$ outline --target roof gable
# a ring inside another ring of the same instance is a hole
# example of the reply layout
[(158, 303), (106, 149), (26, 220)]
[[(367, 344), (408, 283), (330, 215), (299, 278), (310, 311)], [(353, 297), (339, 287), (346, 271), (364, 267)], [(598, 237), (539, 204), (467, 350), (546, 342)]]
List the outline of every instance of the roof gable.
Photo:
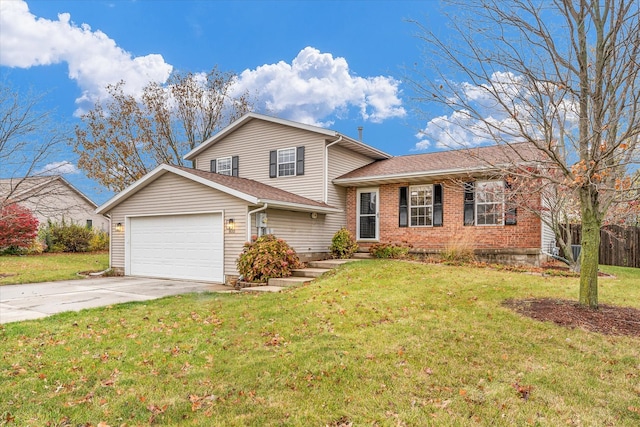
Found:
[(325, 203), (315, 201), (274, 187), (249, 179), (229, 176), (178, 166), (163, 164), (158, 167), (108, 201), (97, 209), (97, 213), (106, 213), (166, 173), (172, 173), (241, 199), (250, 204), (268, 204), (273, 207), (300, 211), (319, 212), (338, 212), (341, 211)]
[(97, 204), (60, 175), (51, 175), (49, 176), (26, 177), (16, 178), (0, 179), (0, 196), (11, 195), (11, 198), (19, 201), (21, 198), (25, 199), (34, 196), (40, 196), (45, 195), (48, 187), (56, 183), (59, 183), (66, 187), (92, 207), (97, 209)]
[(183, 157), (186, 160), (193, 160), (200, 154), (222, 139), (253, 120), (260, 120), (310, 132), (312, 132), (325, 137), (333, 142), (337, 142), (347, 148), (365, 155), (374, 159), (385, 159), (391, 157), (390, 155), (356, 140), (350, 138), (335, 131), (315, 126), (255, 113), (247, 113), (239, 119), (235, 121), (193, 149)]

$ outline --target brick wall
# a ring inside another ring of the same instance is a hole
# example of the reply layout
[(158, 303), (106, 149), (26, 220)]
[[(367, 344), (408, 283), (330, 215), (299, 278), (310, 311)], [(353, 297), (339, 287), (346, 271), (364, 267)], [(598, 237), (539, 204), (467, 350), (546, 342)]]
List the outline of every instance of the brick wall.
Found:
[[(379, 218), (380, 242), (389, 243), (411, 243), (415, 249), (427, 252), (440, 250), (452, 244), (464, 244), (476, 249), (516, 249), (536, 249), (541, 247), (541, 221), (533, 214), (523, 209), (517, 210), (517, 225), (489, 226), (463, 226), (463, 193), (462, 183), (455, 181), (448, 181), (443, 183), (443, 227), (398, 227), (399, 187), (410, 185), (406, 183), (379, 185)], [(347, 227), (356, 236), (357, 188), (351, 186), (347, 192)], [(359, 244), (364, 250), (369, 246), (365, 243)]]

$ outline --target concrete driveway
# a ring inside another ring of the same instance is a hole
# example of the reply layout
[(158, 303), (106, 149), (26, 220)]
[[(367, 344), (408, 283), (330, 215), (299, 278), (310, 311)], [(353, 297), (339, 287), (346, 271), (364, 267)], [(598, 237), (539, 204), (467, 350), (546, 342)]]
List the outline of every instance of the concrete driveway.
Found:
[(98, 278), (16, 285), (10, 285), (0, 286), (0, 323), (4, 323), (41, 318), (57, 313), (111, 305), (125, 302), (150, 300), (166, 296), (196, 292), (216, 292), (233, 291), (231, 287), (220, 284), (148, 278), (130, 277), (106, 277)]

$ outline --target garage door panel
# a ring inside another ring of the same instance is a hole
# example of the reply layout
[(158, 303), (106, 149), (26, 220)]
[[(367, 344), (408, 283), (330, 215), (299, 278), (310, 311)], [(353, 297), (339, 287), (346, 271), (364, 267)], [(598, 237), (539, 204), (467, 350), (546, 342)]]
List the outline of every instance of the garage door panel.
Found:
[(200, 214), (196, 215), (177, 215), (129, 218), (129, 274), (134, 275), (197, 280), (223, 281), (223, 239), (221, 214)]

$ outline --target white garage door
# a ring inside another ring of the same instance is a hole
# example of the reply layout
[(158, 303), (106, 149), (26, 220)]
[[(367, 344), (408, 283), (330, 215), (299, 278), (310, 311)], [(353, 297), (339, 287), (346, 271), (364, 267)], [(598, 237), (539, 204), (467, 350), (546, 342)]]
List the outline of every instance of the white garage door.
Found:
[(223, 282), (223, 237), (222, 214), (212, 214), (176, 215), (141, 217), (130, 217), (127, 233), (129, 242), (127, 258), (129, 267), (126, 273), (130, 275)]

